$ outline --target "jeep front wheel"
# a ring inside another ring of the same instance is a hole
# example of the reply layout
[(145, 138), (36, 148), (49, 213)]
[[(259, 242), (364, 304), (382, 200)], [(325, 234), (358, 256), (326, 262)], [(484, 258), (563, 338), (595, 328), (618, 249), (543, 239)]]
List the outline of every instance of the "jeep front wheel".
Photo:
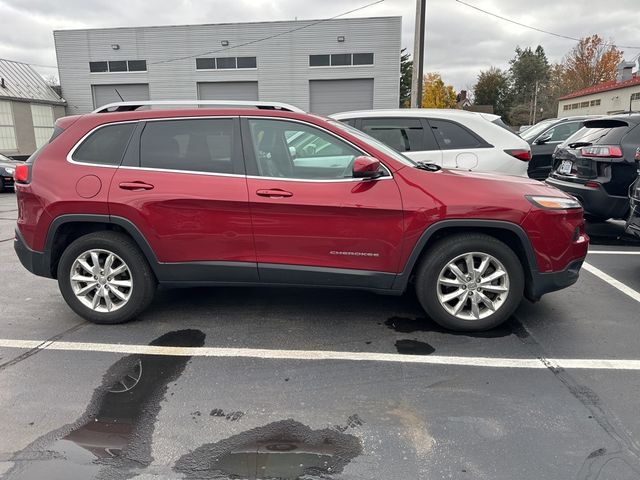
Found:
[(444, 238), (430, 248), (417, 272), (416, 291), (420, 303), (432, 319), (446, 328), (459, 331), (480, 331), (490, 329), (504, 322), (515, 310), (522, 299), (524, 287), (524, 277), (523, 268), (517, 255), (507, 245), (491, 236), (480, 234), (462, 234)]
[(141, 313), (151, 301), (155, 292), (156, 284), (155, 278), (146, 259), (133, 241), (126, 235), (116, 232), (107, 231), (88, 234), (75, 240), (63, 252), (58, 267), (57, 274), (60, 291), (69, 306), (82, 317), (94, 323), (107, 324), (122, 323), (133, 319)]

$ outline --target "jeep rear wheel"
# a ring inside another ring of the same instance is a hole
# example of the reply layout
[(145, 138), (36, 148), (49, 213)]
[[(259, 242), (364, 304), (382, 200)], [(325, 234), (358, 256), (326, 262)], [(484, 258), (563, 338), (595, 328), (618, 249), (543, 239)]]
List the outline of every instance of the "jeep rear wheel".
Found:
[(63, 253), (58, 266), (57, 275), (60, 290), (67, 303), (77, 314), (94, 323), (111, 324), (122, 323), (131, 320), (140, 314), (152, 300), (156, 286), (155, 278), (148, 263), (134, 242), (124, 234), (108, 231), (89, 234), (79, 238), (70, 244)]
[(522, 299), (524, 287), (524, 275), (521, 263), (517, 256), (507, 245), (491, 236), (480, 234), (459, 234), (439, 241), (427, 253), (418, 270), (416, 285), (416, 293), (421, 304), (429, 316), (435, 321), (448, 329), (460, 331), (480, 331), (490, 329), (504, 322), (515, 310)]

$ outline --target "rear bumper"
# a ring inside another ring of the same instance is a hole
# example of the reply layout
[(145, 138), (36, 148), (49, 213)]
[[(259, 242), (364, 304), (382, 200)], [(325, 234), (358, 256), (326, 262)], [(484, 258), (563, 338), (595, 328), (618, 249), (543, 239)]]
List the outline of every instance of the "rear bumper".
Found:
[(626, 218), (629, 208), (629, 201), (628, 197), (619, 197), (608, 194), (602, 187), (598, 188), (592, 188), (576, 183), (564, 181), (551, 177), (546, 179), (546, 183), (574, 196), (579, 200), (583, 207), (585, 213), (604, 218), (615, 218), (619, 219)]
[(583, 258), (572, 261), (564, 270), (554, 272), (542, 273), (536, 272), (532, 274), (532, 278), (528, 285), (525, 294), (526, 298), (532, 301), (537, 301), (544, 294), (563, 289), (576, 283), (579, 277), (579, 272), (585, 258)]
[(15, 229), (14, 249), (21, 263), (27, 270), (36, 275), (49, 278), (53, 278), (50, 271), (46, 257), (44, 253), (31, 250), (27, 245), (18, 228)]

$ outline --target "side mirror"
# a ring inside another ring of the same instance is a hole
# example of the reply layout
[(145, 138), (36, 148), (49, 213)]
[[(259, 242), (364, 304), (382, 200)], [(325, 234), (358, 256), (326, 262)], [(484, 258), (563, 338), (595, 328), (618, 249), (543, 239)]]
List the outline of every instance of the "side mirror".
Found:
[(535, 141), (535, 144), (544, 144), (549, 141), (552, 137), (554, 132), (548, 131), (539, 136)]
[(383, 174), (380, 168), (380, 162), (378, 159), (368, 156), (359, 156), (354, 159), (352, 170), (352, 174), (354, 178), (365, 178), (374, 179), (379, 177)]
[(295, 147), (293, 146), (289, 146), (289, 150), (290, 156), (291, 158), (295, 158), (297, 155), (297, 151)]

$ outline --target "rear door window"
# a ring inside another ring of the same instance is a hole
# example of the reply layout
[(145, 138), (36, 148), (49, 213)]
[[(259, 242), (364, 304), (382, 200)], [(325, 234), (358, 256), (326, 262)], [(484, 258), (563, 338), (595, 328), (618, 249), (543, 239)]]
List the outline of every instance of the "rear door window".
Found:
[(234, 121), (230, 118), (211, 119), (167, 120), (147, 122), (140, 139), (140, 167), (149, 168), (214, 173), (239, 173), (234, 171), (233, 153), (234, 137)]
[(391, 147), (400, 152), (410, 152), (417, 151), (438, 150), (439, 148), (431, 131), (425, 131), (422, 121), (417, 118), (362, 118), (362, 131), (381, 141)]
[(568, 122), (564, 123), (560, 123), (552, 128), (547, 132), (545, 134), (549, 133), (551, 135), (548, 142), (562, 142), (568, 138), (576, 132), (583, 126), (582, 122)]
[(477, 137), (463, 126), (451, 121), (436, 119), (429, 119), (428, 122), (439, 146), (443, 150), (449, 150), (486, 147), (488, 145)]
[(71, 157), (73, 161), (85, 163), (116, 166), (120, 164), (126, 148), (136, 125), (135, 121), (130, 123), (120, 123), (107, 125), (99, 128), (92, 133), (76, 148)]

